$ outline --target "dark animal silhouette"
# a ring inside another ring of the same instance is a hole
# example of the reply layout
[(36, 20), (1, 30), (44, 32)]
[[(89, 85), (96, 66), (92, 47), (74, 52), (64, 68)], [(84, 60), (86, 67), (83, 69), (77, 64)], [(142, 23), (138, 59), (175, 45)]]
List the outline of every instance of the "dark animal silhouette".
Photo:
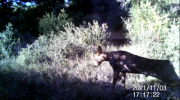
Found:
[(134, 73), (143, 74), (147, 76), (152, 76), (157, 78), (167, 83), (179, 85), (180, 81), (179, 77), (178, 76), (175, 72), (172, 62), (168, 60), (160, 60), (150, 59), (138, 56), (125, 51), (118, 51), (106, 52), (102, 52), (102, 48), (99, 46), (97, 49), (96, 53), (94, 53), (94, 66), (97, 67), (104, 61), (109, 61), (109, 62), (113, 69), (114, 73), (113, 81), (112, 92), (113, 92), (120, 72), (122, 73), (121, 77), (123, 85), (123, 90), (125, 94), (125, 77), (126, 73)]

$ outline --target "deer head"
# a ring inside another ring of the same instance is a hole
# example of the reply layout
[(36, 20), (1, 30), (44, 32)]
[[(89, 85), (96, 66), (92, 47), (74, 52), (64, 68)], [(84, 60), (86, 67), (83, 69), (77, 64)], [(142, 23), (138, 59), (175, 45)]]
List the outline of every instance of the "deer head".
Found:
[(93, 54), (93, 58), (94, 62), (93, 61), (94, 67), (98, 67), (102, 62), (106, 60), (107, 56), (106, 54), (102, 52), (102, 50), (101, 46), (98, 46), (97, 51)]

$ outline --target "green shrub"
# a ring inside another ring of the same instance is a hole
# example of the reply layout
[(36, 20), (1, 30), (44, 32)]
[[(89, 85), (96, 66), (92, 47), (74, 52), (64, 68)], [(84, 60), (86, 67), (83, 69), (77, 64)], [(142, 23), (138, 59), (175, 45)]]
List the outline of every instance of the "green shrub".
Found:
[(68, 19), (68, 15), (66, 14), (64, 9), (63, 8), (57, 17), (52, 13), (51, 14), (47, 13), (46, 12), (46, 16), (45, 14), (41, 20), (40, 18), (39, 25), (39, 29), (40, 33), (44, 34), (48, 34), (55, 31), (56, 32), (60, 30), (64, 30), (63, 25), (65, 25), (66, 22), (67, 24)]
[(49, 60), (48, 56), (47, 55), (49, 43), (47, 37), (45, 36), (41, 36), (31, 45), (27, 46), (27, 48), (21, 49), (23, 50), (19, 52), (19, 57), (18, 55), (17, 61), (21, 66), (34, 64), (38, 64), (36, 65), (44, 63), (48, 60)]
[[(92, 45), (106, 45), (108, 43), (107, 40), (110, 34), (108, 33), (106, 33), (107, 25), (108, 24), (103, 24), (100, 27), (97, 21), (93, 21), (93, 22), (92, 26), (89, 22), (87, 25), (84, 21), (84, 24), (78, 27), (75, 26), (71, 23), (67, 23), (65, 27), (65, 32), (62, 33), (66, 36), (64, 36), (64, 40), (62, 40), (64, 44), (62, 45), (64, 46), (63, 50), (63, 54), (66, 56), (75, 56), (76, 54), (81, 55), (88, 49), (86, 48)], [(60, 41), (59, 37), (56, 38)]]
[(69, 22), (64, 26), (65, 32), (61, 31), (61, 33), (59, 34), (52, 34), (48, 36), (44, 35), (40, 36), (34, 43), (21, 51), (19, 56), (18, 57), (17, 61), (22, 65), (30, 65), (34, 64), (36, 65), (48, 62), (48, 63), (52, 61), (59, 61), (62, 65), (65, 61), (66, 63), (66, 59), (71, 58), (75, 59), (77, 55), (78, 56), (82, 56), (85, 51), (89, 49), (86, 48), (92, 45), (103, 45), (107, 44), (107, 41), (106, 40), (109, 35), (109, 33), (106, 33), (107, 26), (108, 25), (104, 24), (101, 26), (100, 27), (97, 21), (94, 21), (93, 25), (92, 25), (89, 23), (88, 25), (85, 23), (79, 27), (74, 26), (73, 24)]
[[(131, 39), (131, 43), (134, 45), (139, 44), (139, 46), (143, 49), (145, 49), (141, 51), (146, 51), (143, 53), (147, 53), (148, 56), (147, 57), (155, 59), (169, 59), (173, 61), (177, 62), (179, 58), (178, 54), (179, 48), (179, 33), (178, 35), (179, 28), (179, 24), (178, 16), (171, 18), (173, 17), (169, 16), (169, 12), (162, 11), (156, 7), (159, 5), (151, 5), (151, 2), (146, 1), (146, 2), (141, 1), (140, 4), (141, 5), (135, 4), (134, 4), (130, 10), (130, 16), (132, 17), (124, 21), (126, 25), (126, 29), (128, 30), (127, 37)], [(172, 21), (173, 19), (173, 23)]]
[(71, 42), (73, 42), (73, 39), (78, 39), (77, 42), (78, 40), (80, 44), (81, 43), (87, 45), (101, 45), (99, 44), (103, 45), (107, 44), (107, 39), (109, 38), (110, 34), (111, 33), (106, 33), (107, 28), (108, 28), (107, 24), (103, 23), (101, 27), (99, 25), (97, 21), (93, 21), (93, 25), (89, 23), (87, 24), (85, 21), (80, 27), (76, 27), (72, 24), (67, 24), (65, 28), (65, 33)]
[(138, 4), (133, 5), (131, 9), (130, 10), (131, 22), (129, 23), (128, 21), (126, 22), (127, 28), (129, 32), (128, 37), (131, 37), (132, 42), (135, 43), (142, 42), (142, 40), (151, 39), (151, 40), (155, 37), (157, 37), (163, 40), (165, 36), (164, 36), (168, 30), (168, 23), (169, 19), (168, 16), (169, 14), (164, 13), (160, 13), (160, 11), (157, 11), (157, 5), (151, 6), (151, 2), (147, 2), (149, 1), (145, 2), (139, 2), (141, 3), (140, 7)]
[(177, 17), (172, 23), (170, 28), (169, 29), (164, 41), (163, 46), (164, 49), (167, 54), (167, 59), (169, 59), (176, 62), (179, 62), (179, 57), (180, 59), (179, 52), (180, 48), (179, 39), (179, 35), (180, 37), (179, 32), (179, 28), (180, 26), (179, 25), (180, 21)]
[(12, 29), (13, 29), (12, 26), (11, 22), (10, 24), (9, 22), (7, 26), (6, 24), (6, 30), (2, 32), (0, 32), (0, 59), (6, 58), (10, 58), (10, 57), (13, 53), (13, 48), (16, 43), (14, 38), (13, 40), (13, 35), (14, 33)]
[(72, 23), (67, 23), (64, 28), (65, 30), (65, 32), (63, 32), (59, 35), (52, 38), (50, 38), (50, 42), (52, 47), (52, 49), (56, 49), (53, 47), (58, 47), (58, 50), (60, 50), (60, 51), (56, 51), (61, 53), (61, 56), (67, 57), (67, 58), (71, 57), (75, 57), (77, 55), (81, 55), (88, 49), (86, 48), (92, 45), (104, 45), (108, 43), (106, 39), (108, 38), (109, 34), (110, 33), (106, 33), (107, 26), (108, 25), (104, 24), (101, 26), (100, 27), (97, 21), (94, 21), (92, 26), (89, 22), (88, 24), (85, 23), (79, 27), (74, 26)]

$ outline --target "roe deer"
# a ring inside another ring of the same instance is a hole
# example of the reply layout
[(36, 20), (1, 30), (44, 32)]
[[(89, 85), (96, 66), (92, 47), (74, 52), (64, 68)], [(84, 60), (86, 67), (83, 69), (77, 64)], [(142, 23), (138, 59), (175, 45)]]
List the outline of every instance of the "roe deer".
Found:
[(97, 49), (96, 53), (94, 55), (94, 67), (98, 67), (103, 61), (109, 61), (109, 62), (113, 69), (114, 73), (112, 89), (112, 94), (120, 72), (122, 72), (122, 76), (121, 77), (123, 85), (123, 91), (125, 94), (125, 77), (126, 73), (136, 73), (143, 74), (147, 76), (149, 75), (157, 78), (167, 83), (179, 85), (180, 80), (176, 73), (172, 64), (171, 61), (167, 60), (158, 60), (150, 59), (138, 56), (125, 51), (118, 51), (106, 52), (102, 52), (102, 48), (99, 46)]

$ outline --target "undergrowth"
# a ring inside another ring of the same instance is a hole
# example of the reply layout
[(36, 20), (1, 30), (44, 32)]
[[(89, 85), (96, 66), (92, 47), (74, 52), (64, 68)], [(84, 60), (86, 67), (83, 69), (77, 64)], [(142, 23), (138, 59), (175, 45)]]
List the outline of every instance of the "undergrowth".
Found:
[[(156, 84), (167, 85), (159, 81), (152, 81), (142, 75), (127, 74), (126, 88), (129, 94), (124, 97), (123, 98), (122, 91), (121, 81), (118, 81), (116, 87), (114, 96), (110, 94), (113, 77), (113, 70), (107, 62), (102, 63), (97, 69), (92, 66), (93, 61), (92, 58), (94, 46), (99, 45), (106, 47), (106, 51), (124, 50), (143, 57), (155, 59), (170, 59), (175, 65), (176, 72), (178, 73), (178, 67), (179, 55), (177, 50), (179, 50), (178, 38), (179, 24), (178, 26), (179, 21), (176, 17), (172, 20), (165, 12), (157, 12), (156, 5), (151, 6), (150, 2), (141, 2), (140, 8), (138, 5), (133, 5), (130, 12), (131, 18), (124, 20), (128, 31), (127, 37), (131, 39), (133, 45), (130, 46), (118, 47), (111, 45), (107, 42), (110, 33), (106, 32), (107, 28), (107, 24), (99, 25), (97, 21), (94, 21), (93, 24), (85, 23), (78, 27), (67, 21), (63, 25), (63, 31), (57, 27), (57, 31), (53, 31), (56, 25), (53, 26), (52, 30), (50, 29), (42, 35), (33, 43), (20, 51), (18, 57), (14, 56), (0, 60), (0, 98), (7, 100), (15, 99), (24, 100), (41, 99), (64, 100), (81, 99), (90, 100), (94, 99), (113, 100), (111, 99), (122, 100), (132, 98), (134, 99), (133, 94), (133, 86), (152, 85), (158, 85)], [(179, 87), (171, 86), (167, 86), (167, 92), (166, 97), (162, 97), (159, 99), (179, 99)], [(144, 99), (154, 99), (152, 98), (141, 98)], [(45, 34), (50, 32), (53, 34)], [(174, 21), (172, 23), (168, 20)]]
[[(130, 10), (130, 14), (131, 18), (124, 20), (126, 27), (127, 31), (128, 29), (127, 37), (131, 39), (131, 44), (134, 45), (139, 45), (138, 47), (142, 48), (141, 49), (140, 51), (145, 51), (142, 53), (147, 54), (148, 59), (149, 58), (158, 59), (169, 59), (172, 61), (177, 63), (179, 60), (179, 54), (178, 56), (179, 48), (179, 23), (179, 17), (177, 16), (172, 18), (167, 10), (167, 12), (166, 13), (163, 9), (162, 11), (158, 9), (157, 9), (159, 5), (158, 4), (151, 6), (151, 2), (149, 1), (145, 1), (147, 2), (142, 1), (141, 3), (140, 1), (140, 7), (138, 4), (134, 5), (133, 6)], [(176, 7), (174, 8), (173, 8), (175, 12), (178, 12), (180, 10)]]

